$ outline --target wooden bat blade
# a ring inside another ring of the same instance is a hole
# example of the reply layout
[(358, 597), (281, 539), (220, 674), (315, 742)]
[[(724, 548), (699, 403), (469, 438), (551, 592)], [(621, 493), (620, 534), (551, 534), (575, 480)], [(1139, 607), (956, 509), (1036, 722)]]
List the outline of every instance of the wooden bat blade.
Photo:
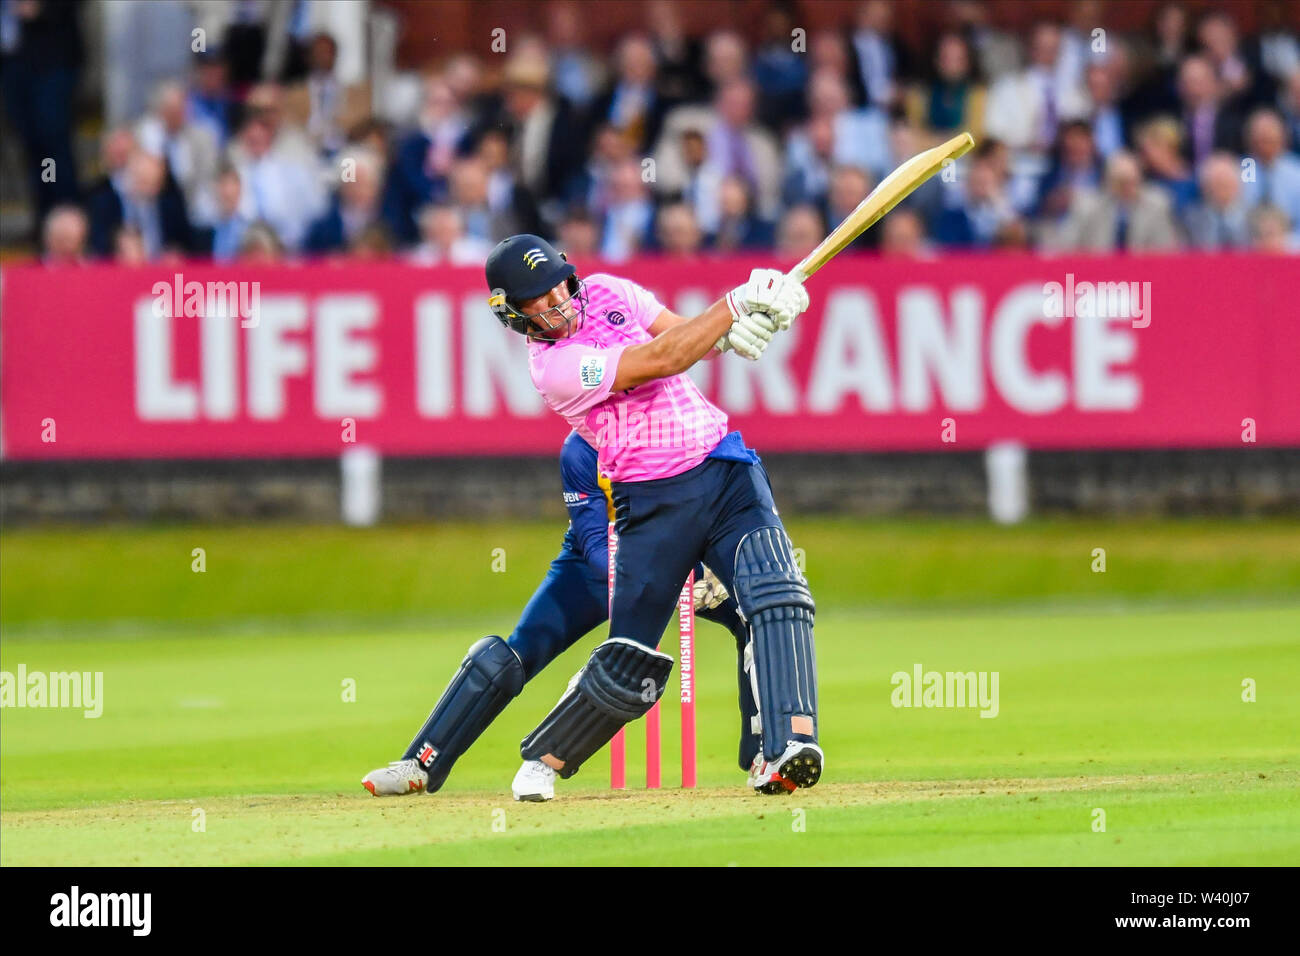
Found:
[(897, 205), (901, 201), (943, 167), (944, 163), (962, 156), (975, 145), (971, 133), (963, 132), (949, 141), (913, 156), (895, 169), (807, 256), (791, 271), (791, 275), (804, 280), (812, 275)]

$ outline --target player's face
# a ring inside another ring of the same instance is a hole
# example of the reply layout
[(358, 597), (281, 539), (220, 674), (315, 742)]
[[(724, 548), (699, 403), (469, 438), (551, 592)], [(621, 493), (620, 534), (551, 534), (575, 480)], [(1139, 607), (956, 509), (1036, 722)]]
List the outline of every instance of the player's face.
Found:
[(574, 320), (578, 319), (578, 312), (574, 298), (570, 293), (567, 281), (557, 285), (543, 295), (520, 303), (520, 311), (529, 317), (531, 324), (538, 330), (533, 333), (533, 337), (547, 339), (559, 339), (567, 337), (577, 330)]

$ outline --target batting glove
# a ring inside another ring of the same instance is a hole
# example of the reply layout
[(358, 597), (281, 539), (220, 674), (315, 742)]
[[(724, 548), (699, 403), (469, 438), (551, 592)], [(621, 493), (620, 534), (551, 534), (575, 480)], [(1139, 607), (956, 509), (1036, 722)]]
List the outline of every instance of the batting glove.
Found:
[(748, 282), (734, 290), (731, 295), (744, 310), (749, 312), (760, 311), (773, 316), (777, 321), (777, 328), (783, 330), (789, 328), (795, 318), (808, 307), (809, 301), (801, 282), (776, 270), (766, 269), (754, 269)]
[[(776, 319), (762, 312), (733, 312), (733, 322), (731, 328), (724, 337), (732, 349), (741, 356), (752, 361), (757, 361), (767, 346), (777, 329)], [(726, 351), (719, 342), (720, 350)]]
[(694, 582), (693, 588), (694, 610), (699, 611), (715, 609), (728, 599), (729, 593), (726, 587), (706, 564), (703, 568), (704, 574)]

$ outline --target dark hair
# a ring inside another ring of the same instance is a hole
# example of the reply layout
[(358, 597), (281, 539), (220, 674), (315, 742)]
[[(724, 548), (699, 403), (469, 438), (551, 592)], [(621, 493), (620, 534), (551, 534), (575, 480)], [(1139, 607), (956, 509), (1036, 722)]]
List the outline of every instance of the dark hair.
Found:
[(980, 64), (974, 45), (969, 37), (962, 30), (949, 28), (941, 31), (934, 41), (930, 50), (928, 65), (930, 81), (934, 83), (941, 80), (938, 67), (938, 60), (940, 48), (950, 38), (955, 39), (962, 44), (966, 52), (968, 65), (967, 82), (973, 85), (979, 84), (983, 82)]

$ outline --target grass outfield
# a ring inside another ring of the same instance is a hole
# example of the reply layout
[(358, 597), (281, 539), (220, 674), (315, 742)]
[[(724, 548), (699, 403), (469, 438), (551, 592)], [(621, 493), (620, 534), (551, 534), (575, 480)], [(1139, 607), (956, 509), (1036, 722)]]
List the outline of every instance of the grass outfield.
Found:
[[(822, 785), (783, 799), (746, 795), (735, 759), (734, 653), (729, 635), (699, 623), (700, 790), (610, 793), (600, 754), (547, 805), (516, 805), (508, 795), (520, 739), (555, 700), (598, 636), (591, 635), (534, 682), (463, 759), (440, 794), (376, 801), (358, 786), (361, 774), (401, 751), (471, 641), (509, 627), (559, 541), (554, 525), (399, 527), (363, 531), (292, 527), (7, 531), (0, 541), (0, 669), (103, 671), (104, 715), (94, 720), (68, 709), (6, 709), (0, 731), (0, 860), (2, 864), (308, 864), (679, 863), (761, 865), (790, 859), (784, 840), (797, 840), (806, 863), (959, 864), (1300, 864), (1300, 527), (1293, 523), (1039, 523), (1007, 530), (976, 523), (799, 521), (791, 527), (819, 603), (818, 649), (827, 768)], [(999, 715), (984, 720), (975, 709), (893, 708), (890, 675), (913, 669), (999, 672)], [(665, 782), (675, 783), (677, 720), (672, 687), (664, 710)], [(630, 783), (640, 785), (640, 731), (630, 731)], [(205, 548), (207, 572), (191, 572), (192, 548)], [(1106, 548), (1106, 574), (1089, 570), (1097, 547)], [(1256, 681), (1257, 702), (1241, 701), (1244, 679)], [(504, 549), (506, 571), (492, 572), (493, 548)], [(1094, 809), (1106, 811), (1106, 832), (1093, 832)], [(355, 681), (356, 702), (343, 701), (344, 681)]]

